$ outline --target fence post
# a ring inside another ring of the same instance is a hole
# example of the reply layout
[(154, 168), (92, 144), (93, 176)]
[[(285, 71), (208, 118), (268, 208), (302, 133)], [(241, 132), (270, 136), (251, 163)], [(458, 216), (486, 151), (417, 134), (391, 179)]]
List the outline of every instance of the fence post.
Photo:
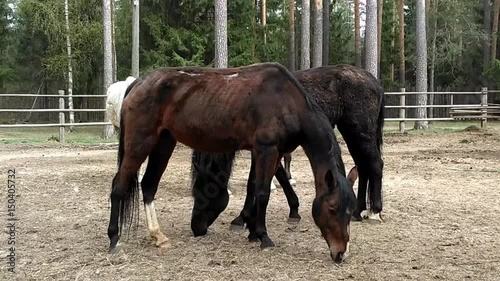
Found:
[[(59, 128), (59, 142), (62, 144), (66, 143), (65, 142), (65, 130), (64, 126), (61, 126)], [(64, 110), (65, 105), (64, 104), (64, 90), (59, 90), (59, 95), (61, 96), (59, 99), (59, 109)], [(64, 124), (65, 120), (65, 116), (64, 112), (59, 112), (59, 123), (62, 125)]]
[[(405, 88), (401, 88), (400, 90), (402, 94), (400, 96), (400, 106), (405, 106)], [(399, 122), (399, 128), (401, 133), (404, 133), (405, 131), (405, 121), (403, 120)], [(405, 108), (400, 108), (399, 117), (403, 119), (405, 119)]]
[[(482, 87), (481, 104), (481, 106), (487, 107), (488, 101), (488, 88), (486, 87)], [(481, 110), (483, 118), (481, 120), (481, 128), (486, 128), (487, 122), (487, 109), (483, 109)]]

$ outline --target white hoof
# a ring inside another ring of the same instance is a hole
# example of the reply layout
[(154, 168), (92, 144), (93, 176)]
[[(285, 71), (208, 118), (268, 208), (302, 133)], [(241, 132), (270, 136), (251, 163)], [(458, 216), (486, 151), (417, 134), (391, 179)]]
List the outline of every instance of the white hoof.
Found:
[(373, 213), (370, 211), (369, 211), (366, 210), (361, 213), (361, 217), (370, 221), (377, 222), (383, 223), (382, 222), (384, 221), (381, 218), (380, 213)]

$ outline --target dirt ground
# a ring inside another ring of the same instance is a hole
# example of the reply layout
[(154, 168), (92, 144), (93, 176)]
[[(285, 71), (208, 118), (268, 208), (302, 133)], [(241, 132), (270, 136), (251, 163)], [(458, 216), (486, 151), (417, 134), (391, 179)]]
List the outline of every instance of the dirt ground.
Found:
[[(484, 132), (467, 132), (412, 135), (386, 134), (384, 150), (384, 224), (353, 222), (351, 226), (351, 254), (345, 263), (337, 265), (331, 261), (326, 244), (311, 218), (311, 205), (314, 194), (313, 180), (309, 163), (300, 147), (293, 155), (292, 172), (297, 181), (296, 191), (300, 197), (302, 221), (296, 226), (287, 224), (288, 207), (281, 188), (273, 191), (268, 209), (267, 230), (276, 244), (275, 248), (262, 251), (257, 243), (248, 243), (246, 231), (237, 233), (229, 231), (229, 224), (243, 205), (245, 186), (249, 170), (249, 153), (244, 153), (238, 158), (231, 181), (233, 194), (228, 207), (211, 228), (206, 237), (194, 238), (189, 227), (192, 204), (189, 188), (190, 150), (179, 145), (163, 177), (156, 199), (158, 219), (163, 232), (171, 239), (172, 248), (159, 249), (149, 243), (142, 204), (140, 210), (140, 228), (122, 241), (123, 253), (116, 256), (108, 255), (109, 190), (116, 168), (116, 145), (66, 146), (62, 148), (52, 145), (36, 146), (18, 145), (0, 146), (0, 165), (4, 184), (7, 178), (7, 169), (15, 168), (17, 172), (17, 192), (16, 275), (8, 274), (5, 260), (0, 265), (0, 280), (468, 280), (500, 280), (500, 196), (500, 129)], [(6, 188), (1, 188), (2, 224), (6, 225)], [(0, 247), (0, 255), (4, 258), (8, 254), (7, 234), (5, 230)], [(341, 141), (346, 168), (351, 169), (352, 160)]]

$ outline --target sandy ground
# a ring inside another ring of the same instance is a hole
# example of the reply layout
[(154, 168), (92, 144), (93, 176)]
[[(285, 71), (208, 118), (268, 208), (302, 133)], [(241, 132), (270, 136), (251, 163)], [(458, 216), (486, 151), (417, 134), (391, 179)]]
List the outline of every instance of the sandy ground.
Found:
[[(16, 275), (8, 274), (5, 259), (0, 265), (0, 280), (374, 280), (500, 280), (500, 202), (498, 189), (500, 185), (500, 131), (414, 135), (386, 134), (384, 152), (385, 164), (383, 188), (384, 196), (384, 224), (353, 223), (351, 227), (351, 255), (345, 263), (339, 266), (331, 262), (325, 242), (313, 222), (310, 213), (314, 190), (310, 166), (302, 150), (298, 149), (293, 155), (292, 172), (297, 181), (296, 190), (301, 200), (300, 212), (303, 218), (297, 226), (287, 224), (288, 207), (282, 189), (273, 191), (268, 209), (268, 232), (276, 244), (275, 248), (262, 251), (257, 244), (247, 242), (247, 231), (236, 233), (229, 231), (229, 223), (238, 213), (243, 204), (245, 186), (249, 168), (249, 156), (247, 152), (238, 158), (231, 181), (233, 194), (227, 209), (210, 229), (206, 237), (194, 238), (189, 227), (192, 204), (189, 189), (189, 164), (190, 150), (181, 146), (177, 148), (161, 183), (156, 199), (158, 217), (162, 230), (172, 241), (172, 249), (155, 248), (147, 237), (143, 208), (140, 209), (140, 228), (122, 242), (124, 252), (113, 257), (107, 253), (109, 243), (106, 232), (109, 218), (109, 190), (116, 167), (116, 145), (88, 146), (0, 146), (0, 165), (4, 184), (7, 178), (7, 169), (15, 168), (17, 173), (16, 224)], [(7, 190), (1, 188), (2, 225), (6, 225)], [(5, 227), (0, 244), (0, 254), (3, 258), (8, 252), (7, 238), (9, 234)], [(347, 170), (352, 166), (352, 160), (341, 142)]]

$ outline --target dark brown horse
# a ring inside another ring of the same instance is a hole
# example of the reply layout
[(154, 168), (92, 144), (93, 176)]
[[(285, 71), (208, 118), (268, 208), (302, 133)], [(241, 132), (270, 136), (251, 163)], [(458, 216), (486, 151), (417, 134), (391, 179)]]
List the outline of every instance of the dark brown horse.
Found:
[[(358, 194), (358, 207), (354, 215), (355, 220), (362, 220), (362, 212), (367, 210), (366, 201), (366, 194), (368, 189), (370, 208), (364, 217), (373, 220), (382, 221), (380, 214), (383, 208), (382, 199), (382, 187), (383, 165), (382, 153), (385, 99), (383, 88), (374, 76), (364, 69), (349, 65), (336, 65), (297, 71), (293, 74), (312, 96), (326, 114), (333, 127), (337, 126), (345, 141), (349, 151), (359, 171)], [(290, 166), (291, 156), (284, 155), (285, 169), (289, 178), (291, 178)]]
[[(349, 220), (355, 208), (355, 197), (348, 180), (339, 173), (334, 158), (335, 139), (333, 129), (322, 111), (292, 75), (281, 64), (265, 63), (245, 67), (221, 69), (188, 67), (159, 69), (139, 78), (128, 87), (122, 106), (118, 155), (118, 170), (112, 182), (110, 222), (108, 228), (111, 252), (115, 251), (125, 222), (131, 222), (138, 198), (138, 188), (137, 173), (141, 164), (149, 157), (147, 168), (141, 182), (146, 219), (150, 236), (155, 239), (157, 246), (169, 246), (169, 240), (160, 230), (153, 201), (160, 179), (178, 141), (194, 149), (208, 153), (230, 153), (240, 150), (250, 150), (254, 161), (255, 199), (252, 205), (252, 213), (247, 222), (250, 240), (260, 240), (262, 248), (275, 246), (268, 235), (265, 223), (271, 180), (283, 155), (301, 146), (308, 157), (315, 177), (316, 196), (313, 205), (313, 214), (315, 221), (328, 245), (333, 259), (340, 261), (348, 247), (349, 235)], [(227, 202), (227, 190), (216, 198)]]
[[(369, 218), (379, 220), (382, 209), (382, 201), (381, 192), (383, 161), (381, 156), (382, 134), (384, 119), (384, 93), (381, 86), (373, 75), (361, 68), (348, 65), (327, 66), (295, 72), (294, 75), (312, 96), (325, 113), (332, 126), (336, 125), (343, 136), (359, 172), (358, 203), (357, 209), (353, 216), (357, 220), (362, 220), (361, 212), (366, 210), (366, 195), (368, 181), (370, 206)], [(192, 229), (196, 236), (206, 233), (205, 225), (210, 226), (226, 206), (207, 199), (207, 195), (203, 194), (203, 186), (213, 185), (220, 189), (224, 190), (227, 186), (235, 153), (230, 153), (223, 155), (193, 151), (192, 164), (195, 198), (204, 203), (193, 207)], [(299, 203), (298, 198), (288, 180), (290, 176), (280, 163), (276, 173), (276, 177), (282, 187), (290, 208), (289, 221), (294, 222), (301, 220), (298, 211)], [(231, 224), (232, 229), (241, 229), (249, 216), (253, 201), (253, 186), (252, 181), (250, 177), (247, 186), (247, 195), (244, 207), (240, 215)], [(339, 165), (339, 172), (343, 171), (342, 160), (339, 153), (336, 161)], [(216, 181), (214, 175), (225, 175)], [(285, 168), (287, 160), (285, 156)]]

